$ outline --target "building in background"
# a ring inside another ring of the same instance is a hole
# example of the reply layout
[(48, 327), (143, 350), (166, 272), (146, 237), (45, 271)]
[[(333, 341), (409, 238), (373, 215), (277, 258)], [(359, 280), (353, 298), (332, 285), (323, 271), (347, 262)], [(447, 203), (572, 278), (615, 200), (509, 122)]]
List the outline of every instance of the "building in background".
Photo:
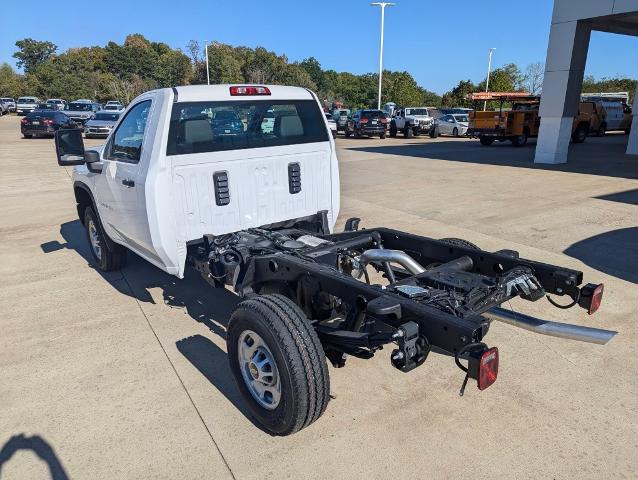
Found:
[[(540, 109), (541, 123), (535, 158), (536, 163), (558, 164), (567, 162), (567, 157), (573, 119), (577, 115), (591, 33), (592, 30), (628, 35), (638, 36), (638, 0), (555, 0), (550, 35)], [(628, 142), (627, 153), (638, 155), (638, 92), (633, 92), (633, 125)], [(638, 51), (627, 57), (638, 60)]]

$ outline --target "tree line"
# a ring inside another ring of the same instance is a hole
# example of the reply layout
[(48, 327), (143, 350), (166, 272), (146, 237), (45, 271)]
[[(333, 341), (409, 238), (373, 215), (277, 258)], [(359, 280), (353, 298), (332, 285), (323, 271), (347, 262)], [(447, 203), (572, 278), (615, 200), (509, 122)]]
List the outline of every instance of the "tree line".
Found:
[[(149, 89), (181, 85), (206, 83), (205, 47), (192, 39), (184, 50), (174, 49), (162, 42), (152, 42), (140, 34), (131, 34), (120, 44), (111, 41), (105, 46), (73, 48), (58, 54), (58, 47), (51, 42), (28, 38), (17, 41), (14, 56), (17, 65), (24, 73), (18, 73), (7, 63), (0, 65), (0, 95), (13, 97), (33, 95), (43, 98), (91, 98), (100, 101), (115, 99), (128, 103), (139, 94)], [(370, 73), (360, 75), (332, 70), (324, 70), (318, 60), (312, 57), (299, 62), (292, 62), (284, 55), (279, 55), (264, 48), (237, 47), (217, 42), (208, 43), (209, 75), (210, 83), (262, 83), (300, 85), (314, 90), (326, 105), (339, 102), (352, 109), (372, 107), (377, 103), (378, 74)], [(470, 80), (462, 80), (449, 91), (440, 96), (419, 85), (408, 71), (384, 71), (382, 104), (391, 101), (401, 105), (417, 105), (460, 107), (472, 107), (465, 98), (468, 93), (485, 90), (486, 78), (477, 84)], [(522, 69), (512, 63), (493, 70), (490, 76), (489, 89), (493, 91), (526, 91), (538, 95), (542, 87), (544, 65), (538, 61)], [(625, 78), (605, 78), (598, 80), (586, 76), (583, 86), (583, 92), (614, 91), (629, 91), (633, 96), (637, 81)]]

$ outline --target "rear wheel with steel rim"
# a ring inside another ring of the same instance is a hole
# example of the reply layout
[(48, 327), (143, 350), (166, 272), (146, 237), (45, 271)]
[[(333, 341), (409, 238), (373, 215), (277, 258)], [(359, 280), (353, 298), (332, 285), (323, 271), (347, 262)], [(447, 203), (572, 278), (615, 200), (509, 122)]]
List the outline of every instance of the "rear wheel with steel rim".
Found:
[(85, 208), (84, 219), (84, 224), (88, 241), (90, 246), (92, 255), (96, 262), (98, 268), (103, 271), (111, 271), (120, 269), (126, 264), (126, 249), (106, 238), (98, 218), (93, 209), (94, 208), (90, 206)]
[(234, 311), (230, 320), (227, 335), (227, 346), (229, 362), (241, 394), (259, 425), (271, 434), (280, 435), (292, 434), (311, 424), (321, 416), (325, 410), (329, 399), (329, 377), (323, 349), (314, 329), (299, 307), (291, 299), (279, 294), (270, 294), (257, 296), (241, 302)]
[(452, 133), (454, 137), (458, 137), (459, 136), (459, 132), (457, 127), (454, 127), (453, 131)]
[(243, 379), (253, 397), (260, 406), (269, 410), (275, 409), (279, 404), (281, 396), (281, 383), (277, 366), (272, 353), (261, 337), (253, 331), (246, 330), (240, 334), (237, 347), (239, 364)]

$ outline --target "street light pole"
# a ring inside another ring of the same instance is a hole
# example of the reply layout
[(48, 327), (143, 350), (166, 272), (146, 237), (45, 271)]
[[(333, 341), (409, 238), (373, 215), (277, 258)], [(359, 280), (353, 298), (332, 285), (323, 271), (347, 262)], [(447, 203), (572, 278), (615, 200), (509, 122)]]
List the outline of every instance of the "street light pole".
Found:
[[(495, 48), (490, 48), (489, 53), (488, 67), (486, 83), (486, 88), (485, 92), (487, 93), (489, 89), (489, 83), (491, 71), (492, 56), (494, 51), (497, 49)], [(485, 112), (486, 108), (487, 100), (484, 101), (484, 107), (483, 109)]]
[(206, 42), (205, 45), (206, 66), (207, 78), (207, 84), (210, 85), (209, 65), (208, 45), (208, 42)]
[(378, 97), (378, 109), (381, 110), (382, 83), (383, 67), (383, 60), (384, 38), (384, 28), (385, 8), (389, 6), (393, 6), (397, 4), (394, 3), (386, 2), (374, 2), (369, 5), (376, 6), (381, 6), (381, 30), (380, 43), (379, 66), (379, 74)]

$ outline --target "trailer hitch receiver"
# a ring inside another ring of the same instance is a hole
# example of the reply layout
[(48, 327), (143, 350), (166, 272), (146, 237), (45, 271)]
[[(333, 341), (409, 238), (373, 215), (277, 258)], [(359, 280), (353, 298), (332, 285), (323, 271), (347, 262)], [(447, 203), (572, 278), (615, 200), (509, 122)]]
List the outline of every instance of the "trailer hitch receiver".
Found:
[(430, 349), (429, 343), (425, 337), (419, 335), (419, 327), (417, 323), (411, 321), (403, 324), (399, 327), (393, 335), (393, 339), (397, 342), (399, 348), (394, 350), (391, 355), (391, 362), (394, 367), (404, 372), (408, 372), (424, 363), (429, 353)]

